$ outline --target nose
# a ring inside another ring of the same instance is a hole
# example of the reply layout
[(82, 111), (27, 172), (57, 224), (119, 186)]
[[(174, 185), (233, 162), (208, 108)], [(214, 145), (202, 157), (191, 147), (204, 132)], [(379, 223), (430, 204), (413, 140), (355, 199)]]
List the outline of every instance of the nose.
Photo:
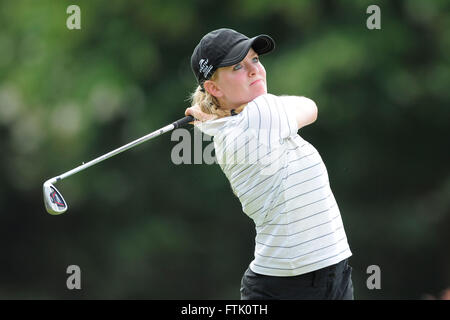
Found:
[(258, 69), (256, 65), (251, 63), (249, 63), (248, 66), (248, 72), (249, 76), (255, 76), (258, 71)]

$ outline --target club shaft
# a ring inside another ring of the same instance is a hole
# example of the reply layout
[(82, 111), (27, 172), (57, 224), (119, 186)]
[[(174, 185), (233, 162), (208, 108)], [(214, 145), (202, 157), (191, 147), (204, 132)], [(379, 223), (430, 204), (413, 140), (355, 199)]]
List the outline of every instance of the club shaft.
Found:
[(173, 123), (142, 137), (135, 140), (129, 143), (110, 152), (90, 161), (56, 177), (56, 181), (64, 179), (74, 174), (79, 172), (107, 159), (136, 146), (140, 145), (140, 144), (158, 136), (174, 129)]
[(149, 140), (158, 136), (174, 129), (185, 125), (195, 118), (188, 116), (181, 119), (160, 129), (148, 134), (129, 143), (110, 152), (90, 161), (75, 168), (51, 179), (47, 181), (53, 184), (72, 175), (103, 161), (116, 155), (129, 149), (139, 145)]

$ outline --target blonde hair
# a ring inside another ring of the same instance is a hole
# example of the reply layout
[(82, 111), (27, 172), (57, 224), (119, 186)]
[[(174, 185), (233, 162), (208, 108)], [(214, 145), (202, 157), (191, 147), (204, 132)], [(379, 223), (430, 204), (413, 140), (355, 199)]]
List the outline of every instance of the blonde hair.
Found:
[[(216, 119), (229, 116), (231, 115), (230, 110), (222, 109), (218, 100), (215, 96), (211, 95), (208, 91), (204, 89), (199, 85), (196, 89), (191, 95), (191, 106), (197, 105), (200, 107), (201, 111), (207, 114), (215, 115)], [(216, 71), (209, 80), (215, 81), (218, 77), (218, 72)], [(245, 105), (238, 107), (239, 111), (241, 111)]]

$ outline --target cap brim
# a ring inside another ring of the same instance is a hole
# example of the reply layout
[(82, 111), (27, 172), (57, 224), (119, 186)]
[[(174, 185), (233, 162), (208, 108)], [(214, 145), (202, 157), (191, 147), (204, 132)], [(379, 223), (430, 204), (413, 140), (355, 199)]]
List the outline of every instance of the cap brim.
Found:
[(275, 42), (270, 36), (266, 35), (260, 35), (250, 39), (246, 39), (237, 44), (233, 48), (217, 66), (217, 68), (222, 67), (230, 66), (238, 63), (242, 61), (246, 57), (251, 47), (260, 55), (270, 52), (275, 48)]

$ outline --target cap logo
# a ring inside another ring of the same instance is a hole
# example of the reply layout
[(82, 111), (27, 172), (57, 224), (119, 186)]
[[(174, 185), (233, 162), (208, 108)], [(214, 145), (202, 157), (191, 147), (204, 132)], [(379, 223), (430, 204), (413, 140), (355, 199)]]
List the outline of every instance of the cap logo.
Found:
[(203, 73), (203, 77), (206, 78), (213, 67), (212, 65), (208, 65), (209, 60), (207, 59), (201, 59), (199, 62), (199, 73)]

